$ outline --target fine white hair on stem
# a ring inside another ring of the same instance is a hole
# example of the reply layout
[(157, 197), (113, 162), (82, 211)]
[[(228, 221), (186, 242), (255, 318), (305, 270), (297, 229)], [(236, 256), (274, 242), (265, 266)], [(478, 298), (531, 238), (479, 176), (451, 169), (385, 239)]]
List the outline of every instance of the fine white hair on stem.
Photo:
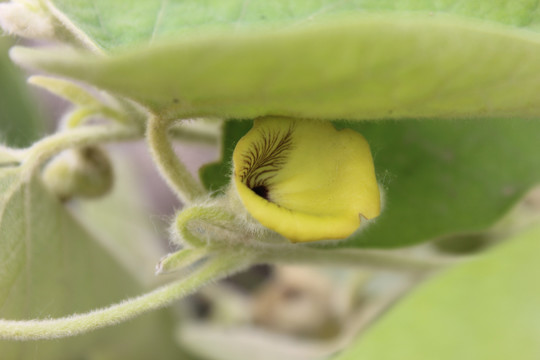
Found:
[(249, 265), (249, 261), (241, 256), (233, 254), (223, 254), (210, 260), (186, 278), (171, 283), (143, 295), (104, 308), (81, 314), (75, 314), (61, 318), (37, 320), (0, 320), (0, 339), (24, 340), (51, 339), (72, 336), (125, 321), (152, 310), (158, 309), (192, 293), (209, 282), (218, 280), (242, 269)]

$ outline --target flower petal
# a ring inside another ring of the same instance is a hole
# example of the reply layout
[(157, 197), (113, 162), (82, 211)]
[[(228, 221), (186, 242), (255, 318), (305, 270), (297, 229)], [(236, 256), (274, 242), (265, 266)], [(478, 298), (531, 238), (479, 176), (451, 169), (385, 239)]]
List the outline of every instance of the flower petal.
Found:
[(242, 202), (250, 214), (263, 225), (275, 231), (294, 242), (300, 242), (327, 239), (342, 239), (347, 237), (359, 227), (362, 217), (372, 219), (380, 214), (380, 195), (369, 145), (362, 135), (350, 129), (338, 131), (328, 122), (312, 120), (302, 120), (279, 117), (266, 117), (255, 120), (253, 128), (238, 142), (233, 155), (235, 186)]

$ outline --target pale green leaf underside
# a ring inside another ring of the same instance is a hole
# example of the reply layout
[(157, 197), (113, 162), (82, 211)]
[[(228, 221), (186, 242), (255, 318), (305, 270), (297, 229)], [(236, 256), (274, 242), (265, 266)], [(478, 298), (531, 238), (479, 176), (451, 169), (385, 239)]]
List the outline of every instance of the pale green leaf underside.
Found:
[[(21, 168), (11, 167), (0, 170), (0, 317), (6, 319), (28, 319), (64, 316), (76, 312), (83, 312), (115, 302), (144, 291), (118, 263), (75, 221), (59, 202), (46, 192), (37, 179), (25, 181)], [(155, 351), (167, 358), (177, 350), (167, 337), (171, 329), (164, 313), (157, 313), (129, 324), (114, 328), (101, 330), (85, 336), (49, 342), (0, 341), (0, 355), (5, 360), (28, 358), (51, 359), (71, 359), (83, 356), (107, 356), (112, 353), (121, 358), (145, 359), (155, 355)], [(156, 341), (161, 345), (150, 353), (144, 349), (153, 347)], [(99, 348), (94, 347), (99, 342)]]
[(165, 117), (193, 117), (213, 116), (229, 118), (252, 118), (263, 115), (281, 115), (320, 119), (433, 118), (498, 117), (505, 116), (534, 117), (540, 115), (540, 80), (540, 36), (533, 32), (446, 17), (388, 15), (384, 16), (358, 16), (281, 30), (246, 33), (226, 32), (183, 39), (111, 57), (94, 57), (87, 54), (67, 54), (60, 51), (43, 51), (15, 48), (11, 54), (16, 61), (29, 66), (81, 80), (136, 100)]
[(390, 0), (292, 0), (213, 0), (209, 1), (185, 0), (130, 0), (126, 1), (92, 0), (53, 0), (49, 1), (76, 26), (99, 46), (109, 51), (121, 47), (131, 47), (169, 38), (189, 37), (202, 32), (219, 30), (250, 31), (255, 28), (266, 27), (274, 28), (293, 27), (301, 24), (316, 22), (333, 17), (380, 12), (418, 12), (429, 13), (435, 16), (442, 14), (452, 14), (467, 18), (481, 19), (508, 25), (536, 30), (540, 28), (539, 22), (540, 16), (537, 0)]
[(362, 338), (352, 347), (336, 358), (336, 360), (413, 360), (422, 359), (453, 360), (505, 360), (509, 359), (532, 360), (540, 358), (540, 313), (537, 308), (540, 301), (540, 289), (537, 285), (540, 268), (538, 257), (540, 250), (540, 228), (538, 226), (513, 238), (496, 250), (447, 272), (432, 280), (395, 307)]

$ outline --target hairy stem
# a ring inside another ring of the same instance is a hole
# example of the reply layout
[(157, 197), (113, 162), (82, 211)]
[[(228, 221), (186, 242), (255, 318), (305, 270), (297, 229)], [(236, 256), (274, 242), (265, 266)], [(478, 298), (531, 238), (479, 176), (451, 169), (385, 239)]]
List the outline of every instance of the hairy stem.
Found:
[(218, 145), (220, 138), (220, 128), (214, 124), (202, 124), (200, 125), (196, 123), (190, 123), (185, 125), (181, 124), (178, 126), (172, 126), (169, 130), (169, 135), (173, 141), (178, 141), (187, 142), (200, 144), (213, 145)]
[(201, 234), (193, 234), (188, 225), (191, 220), (199, 220), (204, 222), (209, 225), (220, 227), (223, 229), (222, 237), (226, 237), (227, 233), (226, 225), (234, 226), (234, 216), (224, 210), (217, 207), (201, 206), (192, 206), (183, 209), (179, 212), (173, 225), (172, 233), (176, 235), (172, 239), (181, 244), (188, 244), (193, 247), (204, 247), (209, 244), (201, 238)]
[(162, 274), (174, 271), (177, 271), (190, 266), (206, 257), (211, 254), (204, 248), (200, 248), (191, 248), (183, 249), (174, 253), (169, 254), (160, 260), (156, 267), (156, 274)]
[(247, 257), (228, 253), (211, 259), (204, 265), (189, 276), (181, 280), (168, 284), (153, 291), (135, 298), (129, 299), (114, 305), (82, 314), (76, 314), (66, 317), (54, 319), (21, 321), (13, 320), (0, 320), (0, 339), (23, 340), (49, 339), (76, 335), (107, 326), (117, 324), (152, 310), (160, 308), (192, 293), (207, 283), (224, 277), (249, 265)]
[(369, 269), (407, 272), (415, 274), (425, 273), (440, 269), (457, 262), (456, 260), (443, 258), (439, 259), (427, 259), (415, 258), (401, 254), (397, 254), (385, 251), (347, 249), (319, 249), (300, 246), (271, 246), (264, 249), (260, 249), (258, 253), (257, 261), (267, 263), (285, 263), (321, 265), (346, 266), (364, 267)]
[(103, 55), (104, 53), (103, 49), (90, 38), (86, 33), (82, 31), (62, 12), (55, 7), (51, 1), (42, 1), (43, 5), (47, 7), (48, 10), (62, 26), (57, 26), (57, 32), (56, 37), (64, 41), (72, 44), (76, 47), (81, 47), (90, 51), (96, 54)]
[(127, 127), (115, 125), (110, 125), (106, 126), (89, 126), (81, 127), (71, 130), (60, 132), (45, 138), (35, 143), (28, 149), (24, 151), (23, 164), (31, 173), (42, 163), (61, 151), (71, 148), (107, 142), (123, 140), (128, 140), (140, 138), (143, 134), (141, 129), (134, 127)]
[[(173, 238), (178, 243), (196, 248), (203, 248), (218, 252), (224, 249), (236, 249), (236, 251), (245, 251), (253, 255), (257, 263), (274, 263), (341, 266), (364, 268), (372, 270), (393, 271), (407, 273), (413, 275), (425, 275), (461, 261), (450, 257), (416, 257), (401, 251), (379, 250), (315, 248), (301, 244), (279, 243), (270, 240), (263, 243), (263, 238), (253, 239), (254, 234), (246, 232), (246, 227), (235, 223), (234, 215), (218, 207), (206, 206), (192, 206), (184, 209), (178, 214), (172, 228)], [(193, 232), (188, 223), (197, 220), (201, 221), (198, 232)], [(213, 232), (208, 230), (212, 226)], [(235, 236), (230, 239), (231, 233)]]
[(152, 115), (149, 120), (147, 131), (147, 137), (150, 149), (155, 162), (162, 176), (184, 204), (189, 204), (206, 194), (201, 184), (192, 176), (173, 150), (171, 142), (168, 136), (169, 122)]

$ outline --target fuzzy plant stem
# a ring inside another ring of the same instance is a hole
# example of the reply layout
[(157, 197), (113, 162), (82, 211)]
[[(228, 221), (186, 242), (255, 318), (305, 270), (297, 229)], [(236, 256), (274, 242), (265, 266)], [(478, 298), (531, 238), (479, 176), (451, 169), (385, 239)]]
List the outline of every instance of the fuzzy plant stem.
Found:
[(188, 124), (191, 126), (186, 126), (183, 124), (178, 124), (180, 125), (170, 127), (168, 132), (170, 137), (173, 141), (181, 141), (185, 143), (192, 143), (210, 145), (215, 146), (219, 144), (220, 138), (220, 130), (216, 126), (208, 125), (203, 124), (198, 126), (193, 126), (193, 124)]
[(296, 245), (298, 246), (272, 246), (258, 250), (257, 262), (264, 263), (303, 264), (341, 266), (364, 268), (376, 270), (394, 271), (413, 274), (423, 274), (442, 269), (457, 262), (456, 260), (443, 258), (439, 259), (429, 259), (415, 258), (401, 254), (397, 254), (386, 251), (348, 249), (322, 249), (312, 248)]
[(160, 308), (192, 293), (210, 281), (214, 281), (240, 270), (249, 265), (248, 258), (229, 253), (211, 259), (205, 264), (186, 278), (166, 285), (148, 293), (105, 308), (82, 314), (76, 314), (62, 318), (38, 320), (0, 320), (0, 339), (21, 340), (30, 340), (58, 338), (72, 336), (125, 321), (152, 310)]
[(127, 127), (115, 125), (110, 125), (106, 126), (84, 126), (71, 130), (61, 132), (45, 138), (35, 143), (29, 148), (22, 151), (21, 161), (23, 166), (27, 169), (30, 175), (45, 161), (56, 154), (64, 150), (75, 147), (79, 147), (101, 143), (124, 140), (130, 140), (140, 138), (143, 134), (140, 129), (133, 127)]
[(234, 216), (224, 210), (217, 207), (201, 206), (192, 206), (183, 209), (177, 216), (172, 228), (171, 231), (176, 241), (183, 245), (188, 245), (192, 247), (204, 247), (208, 245), (205, 240), (201, 239), (199, 234), (194, 234), (189, 228), (189, 222), (196, 220), (202, 221), (208, 226), (220, 227), (222, 230), (223, 237), (225, 237), (229, 234), (231, 230), (226, 228), (226, 224), (230, 227), (234, 226)]
[[(433, 257), (425, 258), (412, 256), (402, 252), (394, 252), (387, 250), (341, 249), (316, 248), (300, 244), (291, 244), (267, 242), (263, 244), (253, 241), (248, 234), (242, 234), (242, 228), (236, 229), (236, 234), (233, 241), (224, 241), (234, 230), (234, 216), (222, 209), (202, 206), (193, 206), (185, 209), (178, 215), (172, 229), (175, 238), (179, 242), (190, 247), (203, 248), (207, 251), (218, 253), (223, 250), (245, 251), (253, 255), (257, 263), (280, 264), (298, 264), (340, 266), (363, 268), (374, 270), (400, 272), (413, 275), (421, 275), (428, 274), (454, 264), (460, 261), (450, 257)], [(200, 233), (190, 231), (189, 223), (196, 220), (201, 221), (200, 227), (212, 226), (214, 231), (218, 232), (222, 229), (222, 236), (217, 236), (214, 241), (203, 240)], [(175, 267), (174, 263), (185, 264), (184, 257), (191, 259), (191, 253), (177, 254), (178, 260), (172, 255), (163, 265), (165, 271)], [(228, 228), (223, 225), (228, 223), (230, 224)]]
[(168, 135), (168, 130), (170, 126), (170, 121), (166, 121), (156, 116), (152, 115), (149, 120), (147, 130), (147, 138), (150, 149), (155, 162), (162, 176), (171, 188), (175, 191), (177, 195), (184, 204), (190, 204), (199, 198), (205, 195), (205, 191), (201, 184), (191, 175), (184, 164), (183, 164), (174, 151)]

